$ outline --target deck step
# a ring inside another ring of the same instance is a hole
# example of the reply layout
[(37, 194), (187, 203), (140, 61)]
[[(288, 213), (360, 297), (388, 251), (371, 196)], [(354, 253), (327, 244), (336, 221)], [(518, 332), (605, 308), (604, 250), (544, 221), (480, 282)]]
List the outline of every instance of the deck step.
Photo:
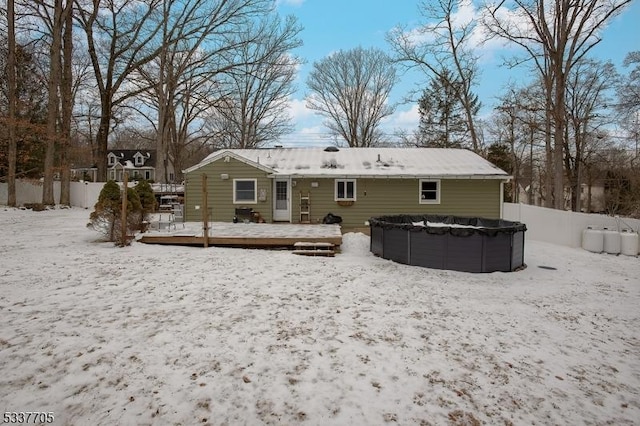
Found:
[(334, 252), (335, 245), (331, 243), (327, 242), (295, 242), (293, 253), (298, 255), (313, 256), (320, 256), (331, 257), (335, 256), (335, 250)]
[(325, 250), (333, 249), (335, 245), (331, 243), (327, 242), (297, 242), (293, 244), (296, 249), (327, 249)]
[(324, 249), (326, 250), (293, 250), (293, 254), (299, 255), (310, 256), (315, 256), (334, 257), (336, 253), (332, 250), (328, 250)]

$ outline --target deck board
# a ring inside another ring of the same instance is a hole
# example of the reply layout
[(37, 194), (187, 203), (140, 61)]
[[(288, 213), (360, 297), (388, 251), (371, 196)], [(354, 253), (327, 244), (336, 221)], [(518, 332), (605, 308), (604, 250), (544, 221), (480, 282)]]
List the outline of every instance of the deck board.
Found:
[[(247, 247), (293, 247), (297, 242), (332, 244), (339, 248), (342, 241), (342, 235), (339, 225), (276, 224), (239, 224), (214, 222), (210, 226), (208, 244), (214, 246)], [(142, 235), (139, 241), (146, 244), (191, 245), (200, 246), (205, 245), (201, 223), (187, 222), (183, 230), (180, 223), (176, 229), (148, 232)]]

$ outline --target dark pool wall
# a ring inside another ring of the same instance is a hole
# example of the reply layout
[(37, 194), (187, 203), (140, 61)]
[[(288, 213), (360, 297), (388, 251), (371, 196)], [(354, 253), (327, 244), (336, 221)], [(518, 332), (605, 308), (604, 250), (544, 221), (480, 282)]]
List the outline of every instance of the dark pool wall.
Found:
[[(524, 224), (502, 220), (430, 215), (399, 215), (395, 216), (384, 216), (370, 219), (371, 242), (370, 251), (376, 255), (400, 263), (438, 269), (447, 269), (468, 272), (478, 272), (513, 271), (524, 265), (524, 235), (526, 228)], [(465, 228), (442, 226), (433, 227), (413, 225), (420, 222), (443, 223), (453, 225), (470, 225), (478, 228)]]

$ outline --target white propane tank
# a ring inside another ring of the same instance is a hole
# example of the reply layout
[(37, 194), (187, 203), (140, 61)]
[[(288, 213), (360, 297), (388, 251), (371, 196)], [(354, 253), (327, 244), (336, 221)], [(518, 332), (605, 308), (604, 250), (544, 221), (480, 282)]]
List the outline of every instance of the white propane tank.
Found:
[(617, 231), (604, 228), (603, 232), (604, 238), (604, 251), (609, 254), (619, 254), (621, 247), (621, 234)]
[(592, 227), (588, 227), (583, 230), (582, 237), (582, 248), (588, 251), (596, 253), (601, 253), (604, 249), (604, 236), (603, 231), (596, 229)]
[(638, 233), (634, 232), (630, 230), (623, 230), (620, 235), (621, 239), (621, 254), (629, 256), (634, 256), (638, 255), (640, 242)]

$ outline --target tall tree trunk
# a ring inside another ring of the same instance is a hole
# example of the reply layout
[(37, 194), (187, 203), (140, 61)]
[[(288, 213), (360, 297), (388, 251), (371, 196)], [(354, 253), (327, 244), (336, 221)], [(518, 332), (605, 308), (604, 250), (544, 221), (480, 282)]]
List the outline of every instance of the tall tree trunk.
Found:
[(109, 95), (101, 95), (101, 114), (99, 127), (96, 136), (95, 153), (94, 162), (97, 167), (97, 180), (100, 182), (107, 182), (107, 151), (109, 131), (109, 126), (111, 119), (111, 103)]
[[(156, 86), (156, 92), (158, 99), (158, 116), (156, 140), (156, 152), (155, 181), (161, 183), (167, 183), (167, 172), (166, 168), (167, 162), (167, 116), (168, 114), (165, 87), (169, 84), (167, 74), (168, 46), (163, 44), (159, 52), (158, 63), (159, 61), (158, 78)], [(162, 40), (167, 41), (169, 32), (168, 25), (169, 10), (167, 2), (163, 0)]]
[(480, 149), (480, 145), (475, 127), (475, 118), (471, 109), (467, 102), (465, 105), (465, 113), (467, 120), (469, 132), (472, 143), (472, 148), (475, 153), (479, 153)]
[(8, 94), (8, 135), (9, 139), (8, 154), (8, 177), (7, 175), (8, 190), (7, 205), (15, 207), (17, 202), (16, 197), (16, 163), (17, 159), (16, 116), (17, 97), (16, 82), (16, 60), (15, 53), (16, 49), (15, 36), (15, 21), (14, 0), (7, 0), (7, 7), (8, 33), (8, 56), (7, 60)]
[(553, 154), (551, 128), (552, 130), (552, 119), (553, 115), (552, 110), (553, 106), (552, 95), (552, 83), (550, 75), (545, 75), (545, 92), (546, 96), (545, 105), (545, 164), (544, 187), (544, 207), (550, 208), (553, 207), (553, 163), (554, 154)]
[(61, 205), (71, 206), (70, 193), (70, 180), (71, 176), (69, 162), (69, 150), (71, 135), (71, 120), (73, 104), (72, 93), (73, 77), (72, 73), (73, 31), (73, 0), (68, 0), (65, 6), (64, 15), (63, 62), (61, 92), (62, 107), (61, 128), (60, 155), (61, 184), (60, 201)]
[(54, 5), (54, 16), (52, 26), (52, 37), (50, 49), (50, 70), (48, 86), (48, 93), (46, 137), (46, 151), (44, 165), (44, 177), (42, 203), (46, 205), (55, 205), (54, 192), (53, 188), (54, 174), (55, 147), (58, 137), (59, 90), (60, 86), (61, 74), (62, 14), (62, 0), (55, 0)]
[(586, 213), (591, 213), (593, 209), (592, 206), (592, 187), (594, 183), (591, 168), (590, 166), (587, 166), (587, 200)]
[(560, 210), (564, 210), (564, 174), (563, 153), (565, 130), (565, 79), (562, 70), (559, 70), (555, 83), (554, 122), (554, 141), (553, 168), (554, 208)]

